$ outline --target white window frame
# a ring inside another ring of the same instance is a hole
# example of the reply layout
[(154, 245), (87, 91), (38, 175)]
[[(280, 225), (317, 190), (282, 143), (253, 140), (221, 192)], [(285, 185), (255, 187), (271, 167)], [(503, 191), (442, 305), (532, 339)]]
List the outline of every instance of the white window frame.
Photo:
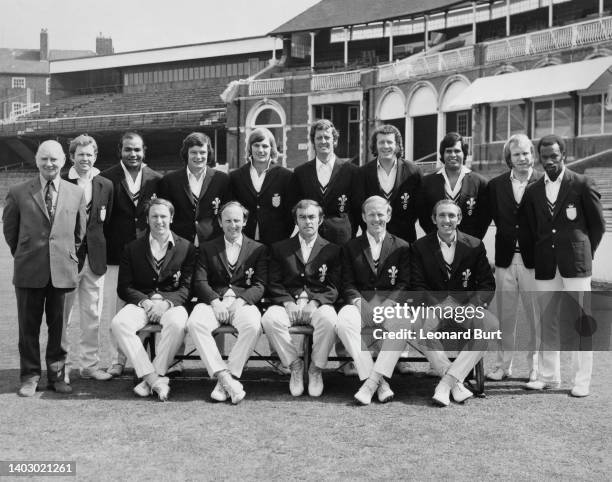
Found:
[(52, 78), (48, 77), (45, 82), (45, 93), (47, 96), (50, 95), (51, 87), (51, 79)]
[[(12, 81), (11, 84), (12, 88), (21, 88), (25, 89), (26, 87), (26, 78), (24, 77), (12, 77)], [(16, 85), (18, 84), (24, 84), (22, 85)]]
[[(536, 124), (535, 126), (536, 118), (536, 104), (543, 102), (551, 102), (552, 115), (551, 122), (551, 132), (544, 135), (552, 134), (556, 133), (555, 118), (555, 102), (562, 100), (569, 100), (571, 104), (571, 97), (565, 95), (560, 96), (551, 96), (543, 97), (535, 99), (531, 99), (532, 106), (531, 113), (531, 138), (535, 140), (536, 139), (540, 139), (540, 137), (536, 137)], [(574, 137), (574, 133), (572, 131), (568, 137)]]
[[(606, 96), (609, 94), (598, 92), (591, 92), (579, 95), (579, 102), (578, 137), (589, 137), (609, 135), (612, 134), (612, 131), (608, 132), (605, 131), (605, 124), (606, 110), (605, 106)], [(595, 133), (585, 134), (582, 133), (583, 123), (583, 98), (592, 96), (599, 96), (601, 104), (600, 119), (600, 128), (599, 133)]]
[[(511, 126), (510, 111), (510, 107), (517, 105), (523, 105), (527, 111), (527, 106), (525, 102), (519, 101), (510, 102), (491, 104), (489, 114), (489, 143), (502, 142), (506, 142), (503, 140), (495, 140), (493, 130), (493, 108), (506, 107), (508, 108), (507, 117), (507, 130), (505, 138), (506, 139), (510, 138)], [(525, 126), (525, 130), (527, 127), (527, 119), (526, 114), (524, 120)]]

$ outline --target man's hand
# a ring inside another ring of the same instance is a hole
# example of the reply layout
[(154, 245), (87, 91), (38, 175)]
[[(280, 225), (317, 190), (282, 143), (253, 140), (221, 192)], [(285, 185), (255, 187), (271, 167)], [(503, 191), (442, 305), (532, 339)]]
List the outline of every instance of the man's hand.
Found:
[(315, 300), (311, 300), (303, 307), (301, 314), (301, 324), (310, 324), (313, 312), (320, 306), (319, 302)]
[(145, 310), (145, 312), (150, 323), (156, 324), (160, 323), (161, 318), (165, 312), (169, 310), (170, 305), (167, 301), (163, 300), (147, 300), (141, 305)]
[(217, 320), (221, 324), (229, 324), (231, 319), (230, 318), (230, 314), (226, 306), (222, 303), (220, 299), (217, 298), (211, 302), (211, 306)]
[(286, 303), (285, 308), (289, 318), (291, 325), (300, 324), (301, 316), (301, 310), (295, 302), (291, 301)]
[(227, 308), (228, 312), (229, 312), (230, 320), (233, 320), (235, 316), (236, 311), (241, 307), (246, 305), (246, 301), (244, 299), (240, 298), (236, 298), (234, 302)]

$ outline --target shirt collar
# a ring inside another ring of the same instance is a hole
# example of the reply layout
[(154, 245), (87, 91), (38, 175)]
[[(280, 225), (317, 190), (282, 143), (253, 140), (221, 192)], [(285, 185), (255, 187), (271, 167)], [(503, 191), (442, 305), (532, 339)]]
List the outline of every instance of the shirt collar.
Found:
[[(128, 170), (124, 164), (122, 160), (121, 159), (120, 164), (126, 177), (129, 176), (131, 177), (131, 175)], [(143, 170), (147, 165), (143, 162), (140, 167), (139, 172), (140, 173), (142, 173)]]
[(552, 183), (558, 183), (560, 184), (564, 175), (565, 171), (565, 164), (562, 168), (561, 172), (555, 181), (550, 180), (550, 179), (547, 173), (545, 171), (544, 174), (545, 184)]
[[(468, 168), (464, 165), (461, 166), (460, 175), (464, 175), (472, 171)], [(441, 174), (445, 176), (446, 177), (447, 176), (446, 173), (444, 165), (437, 171), (437, 174)]]
[(199, 182), (203, 180), (207, 173), (208, 166), (205, 166), (200, 177), (199, 178), (195, 176), (188, 167), (186, 167), (187, 175), (187, 177), (195, 182)]
[(528, 182), (531, 177), (533, 174), (533, 168), (529, 168), (528, 175), (526, 181), (521, 181), (515, 176), (514, 169), (511, 170), (510, 177), (511, 181), (522, 182)]
[(375, 244), (382, 244), (382, 242), (384, 241), (386, 234), (386, 230), (385, 232), (381, 238), (379, 242), (377, 242), (375, 238), (366, 230), (366, 235), (370, 245)]
[[(167, 244), (169, 246), (173, 246), (176, 244), (175, 243), (172, 232), (170, 232), (167, 241), (163, 244)], [(152, 234), (149, 234), (149, 242), (151, 245), (154, 240), (157, 244), (159, 242), (153, 238)], [(159, 245), (162, 246), (164, 245)]]
[[(445, 247), (449, 247), (446, 241), (443, 240), (439, 235), (439, 233), (437, 233), (438, 243), (439, 241), (440, 246)], [(457, 231), (455, 231), (454, 234), (453, 238), (451, 242), (451, 247), (454, 245), (456, 245), (457, 239)]]
[[(73, 165), (69, 170), (68, 174), (68, 178), (73, 180), (74, 179), (81, 179), (80, 175), (78, 173), (74, 167)], [(88, 176), (86, 179), (90, 181), (96, 176), (100, 173), (99, 169), (92, 167), (88, 174)]]
[[(261, 173), (263, 174), (267, 173), (270, 168), (272, 161), (272, 159), (269, 159), (265, 170)], [(249, 162), (251, 170), (257, 172), (255, 167), (254, 167), (252, 159)]]
[(226, 247), (235, 246), (241, 247), (243, 242), (243, 235), (241, 234), (239, 238), (236, 241), (232, 242), (228, 241), (224, 235), (224, 240)]
[[(397, 157), (395, 157), (391, 167), (391, 171), (392, 170), (397, 167)], [(377, 168), (379, 168), (384, 169), (384, 168), (381, 164), (379, 159), (377, 159)]]
[[(53, 184), (56, 192), (59, 192), (60, 176), (58, 175), (52, 181)], [(39, 174), (40, 182), (41, 182), (41, 186), (43, 190), (46, 188), (48, 180), (43, 177), (43, 176)]]
[(298, 238), (301, 246), (312, 247), (316, 241), (318, 236), (318, 232), (312, 239), (308, 244), (305, 239), (299, 234), (298, 233)]
[(334, 165), (336, 160), (336, 158), (335, 154), (331, 154), (329, 159), (327, 163), (322, 162), (317, 156), (316, 159), (316, 165), (317, 169), (319, 169), (324, 166), (328, 166), (333, 170)]

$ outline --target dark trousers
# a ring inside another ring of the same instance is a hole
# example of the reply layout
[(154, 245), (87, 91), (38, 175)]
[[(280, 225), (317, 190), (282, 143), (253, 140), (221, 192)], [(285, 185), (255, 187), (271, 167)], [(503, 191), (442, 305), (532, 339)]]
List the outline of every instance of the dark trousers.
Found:
[(41, 324), (44, 310), (48, 331), (48, 339), (46, 353), (47, 376), (50, 383), (59, 380), (63, 380), (66, 352), (62, 347), (63, 314), (65, 299), (65, 295), (71, 289), (54, 288), (50, 282), (45, 288), (15, 288), (18, 312), (19, 334), (20, 372), (21, 383), (31, 379), (39, 380), (41, 375), (40, 345), (39, 341)]

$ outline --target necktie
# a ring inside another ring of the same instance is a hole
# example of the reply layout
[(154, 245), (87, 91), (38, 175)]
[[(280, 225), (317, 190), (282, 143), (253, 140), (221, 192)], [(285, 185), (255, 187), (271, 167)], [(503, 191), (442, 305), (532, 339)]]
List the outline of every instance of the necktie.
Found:
[(45, 202), (49, 217), (52, 222), (54, 216), (53, 197), (53, 192), (55, 189), (54, 185), (52, 181), (48, 181), (46, 186), (45, 193)]

